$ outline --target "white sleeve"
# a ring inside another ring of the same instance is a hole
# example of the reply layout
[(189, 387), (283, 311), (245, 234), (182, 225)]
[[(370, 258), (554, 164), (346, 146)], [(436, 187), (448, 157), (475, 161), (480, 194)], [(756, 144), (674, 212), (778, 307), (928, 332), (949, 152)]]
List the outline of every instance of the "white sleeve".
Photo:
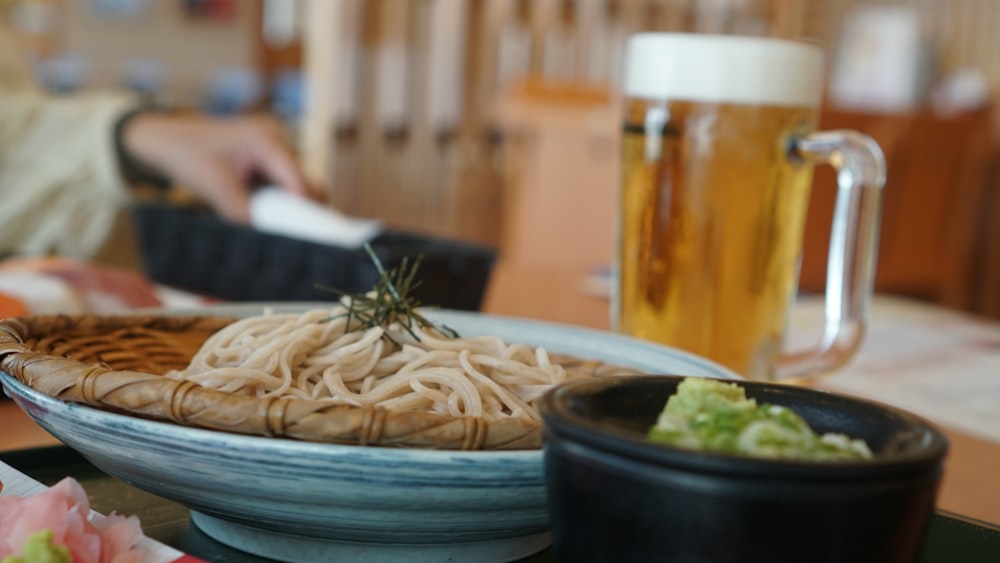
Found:
[(84, 258), (92, 257), (105, 242), (114, 221), (131, 200), (120, 171), (113, 139), (114, 123), (134, 103), (130, 96), (113, 94), (75, 95), (55, 97), (29, 90), (12, 92), (0, 87), (0, 250), (30, 255), (55, 254)]

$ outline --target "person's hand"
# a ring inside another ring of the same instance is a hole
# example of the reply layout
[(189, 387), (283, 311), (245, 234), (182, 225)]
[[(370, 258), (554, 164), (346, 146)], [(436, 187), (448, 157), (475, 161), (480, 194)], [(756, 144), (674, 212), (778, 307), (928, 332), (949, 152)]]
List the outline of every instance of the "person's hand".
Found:
[(191, 189), (203, 198), (222, 216), (230, 220), (243, 223), (249, 222), (249, 195), (252, 179), (261, 175), (272, 184), (305, 197), (311, 195), (294, 155), (277, 121), (266, 116), (252, 116), (221, 119), (195, 115), (139, 113), (127, 121), (120, 134), (123, 148), (132, 158), (170, 178), (173, 182)]

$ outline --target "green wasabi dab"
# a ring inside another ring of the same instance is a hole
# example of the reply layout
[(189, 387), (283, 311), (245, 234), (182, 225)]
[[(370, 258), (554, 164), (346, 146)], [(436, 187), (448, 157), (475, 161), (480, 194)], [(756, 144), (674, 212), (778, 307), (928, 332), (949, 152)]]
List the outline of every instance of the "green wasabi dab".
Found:
[(5, 557), (0, 563), (71, 563), (72, 560), (68, 549), (64, 546), (54, 544), (52, 530), (44, 529), (30, 535), (23, 546), (21, 555), (17, 556), (13, 555)]

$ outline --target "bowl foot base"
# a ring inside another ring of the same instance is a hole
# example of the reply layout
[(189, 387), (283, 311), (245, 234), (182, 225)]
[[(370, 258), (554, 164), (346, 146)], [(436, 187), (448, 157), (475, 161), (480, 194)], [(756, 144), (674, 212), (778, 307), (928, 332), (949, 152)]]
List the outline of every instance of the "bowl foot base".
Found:
[(223, 544), (262, 557), (292, 562), (363, 561), (377, 561), (381, 563), (426, 563), (446, 561), (455, 561), (485, 563), (498, 563), (519, 560), (545, 549), (551, 542), (551, 534), (546, 532), (524, 536), (477, 542), (441, 544), (380, 544), (340, 541), (284, 534), (252, 527), (192, 511), (191, 520), (204, 533)]

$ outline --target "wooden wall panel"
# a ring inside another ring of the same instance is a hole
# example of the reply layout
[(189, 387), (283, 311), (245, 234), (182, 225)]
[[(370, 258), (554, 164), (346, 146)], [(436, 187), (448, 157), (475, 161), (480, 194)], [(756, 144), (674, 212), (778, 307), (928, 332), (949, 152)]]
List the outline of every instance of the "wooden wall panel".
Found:
[[(361, 95), (340, 126), (339, 144), (331, 143), (330, 162), (337, 162), (334, 203), (351, 213), (381, 218), (393, 226), (499, 244), (498, 217), (502, 192), (511, 180), (498, 165), (505, 151), (514, 149), (496, 121), (498, 107), (522, 81), (614, 88), (620, 74), (625, 37), (639, 30), (717, 29), (804, 38), (818, 42), (834, 56), (842, 20), (851, 9), (863, 5), (909, 5), (922, 15), (926, 33), (938, 52), (939, 73), (970, 67), (981, 69), (997, 95), (1000, 90), (1000, 34), (993, 32), (1000, 20), (1000, 0), (735, 0), (709, 3), (692, 0), (446, 0), (464, 11), (447, 21), (441, 19), (443, 0), (398, 0), (366, 0), (363, 4), (358, 43), (360, 73), (338, 77), (355, 85)], [(406, 42), (406, 121), (401, 125), (388, 123), (380, 108), (392, 94), (377, 68), (382, 59), (374, 55), (393, 40)], [(441, 52), (430, 52), (427, 41), (443, 34), (455, 35), (454, 45), (461, 45), (454, 73), (428, 79), (428, 68), (439, 68)], [(455, 109), (455, 120), (440, 120), (427, 106), (443, 98), (430, 90), (442, 80), (459, 82), (446, 102)]]

